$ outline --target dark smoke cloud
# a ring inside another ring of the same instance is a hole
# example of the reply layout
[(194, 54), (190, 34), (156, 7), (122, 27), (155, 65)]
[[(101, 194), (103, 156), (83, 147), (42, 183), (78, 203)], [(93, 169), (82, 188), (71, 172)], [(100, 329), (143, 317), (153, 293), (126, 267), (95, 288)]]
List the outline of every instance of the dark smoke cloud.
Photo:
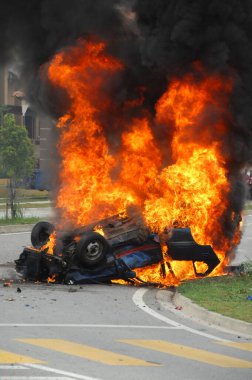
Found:
[(119, 102), (134, 93), (133, 89), (145, 86), (145, 104), (152, 113), (156, 101), (164, 91), (171, 77), (193, 71), (192, 62), (200, 61), (209, 72), (233, 72), (235, 77), (235, 89), (231, 107), (234, 115), (229, 142), (233, 147), (236, 164), (252, 161), (252, 134), (251, 130), (252, 108), (252, 2), (248, 0), (213, 0), (207, 2), (204, 0), (82, 0), (5, 0), (1, 2), (0, 27), (0, 60), (16, 60), (29, 90), (28, 95), (34, 103), (39, 101), (45, 105), (47, 101), (43, 86), (38, 76), (40, 67), (51, 59), (54, 54), (61, 49), (74, 44), (78, 38), (96, 35), (109, 41), (109, 49), (126, 63), (126, 80), (118, 85), (116, 91)]
[(49, 61), (56, 52), (65, 47), (74, 44), (78, 38), (93, 35), (103, 36), (101, 38), (111, 40), (116, 36), (123, 34), (124, 27), (121, 15), (116, 8), (118, 1), (113, 0), (12, 0), (5, 0), (1, 2), (0, 26), (0, 49), (1, 53), (0, 60), (5, 61), (15, 60), (23, 78), (25, 84), (28, 88), (27, 94), (33, 103), (46, 103), (45, 94), (38, 77), (39, 67), (43, 64)]
[[(64, 95), (49, 91), (39, 76), (40, 67), (48, 62), (56, 52), (75, 43), (78, 38), (95, 35), (109, 41), (109, 51), (125, 62), (126, 67), (124, 73), (116, 85), (112, 86), (113, 97), (118, 101), (118, 113), (123, 100), (140, 96), (137, 89), (145, 87), (145, 98), (144, 107), (150, 115), (154, 114), (155, 102), (162, 94), (173, 75), (181, 76), (189, 72), (194, 72), (194, 62), (200, 61), (207, 72), (232, 75), (234, 79), (234, 89), (229, 106), (231, 113), (227, 138), (223, 143), (223, 149), (228, 162), (232, 190), (230, 201), (231, 209), (239, 212), (243, 206), (244, 190), (239, 177), (240, 169), (252, 161), (252, 0), (246, 0), (118, 0), (3, 0), (1, 4), (0, 25), (0, 48), (2, 61), (15, 59), (18, 63), (21, 75), (27, 88), (27, 94), (34, 105), (48, 111), (54, 117), (64, 112), (67, 102)], [(108, 115), (105, 122), (111, 129), (107, 131), (109, 140), (114, 141), (113, 137), (116, 132), (112, 118)], [(171, 131), (167, 137), (160, 134), (165, 132), (157, 125), (155, 131), (163, 141), (171, 140)]]
[(231, 160), (237, 164), (252, 160), (252, 128), (251, 124), (252, 110), (252, 6), (251, 0), (212, 1), (196, 0), (173, 0), (169, 1), (163, 0), (152, 1), (148, 0), (138, 0), (135, 5), (138, 27), (142, 36), (142, 42), (140, 46), (142, 62), (163, 77), (170, 77), (174, 75), (180, 75), (191, 70), (193, 62), (200, 61), (209, 72), (230, 73), (232, 70), (235, 77), (235, 88), (231, 106), (234, 118), (230, 131), (229, 142), (232, 147), (233, 156)]
[(243, 209), (246, 192), (240, 174), (240, 169), (252, 162), (252, 2), (248, 0), (214, 0), (210, 1), (200, 0), (173, 0), (169, 1), (163, 0), (138, 0), (135, 4), (137, 23), (141, 38), (140, 48), (142, 61), (150, 70), (159, 73), (159, 83), (164, 82), (164, 78), (169, 78), (175, 75), (180, 75), (193, 70), (193, 62), (200, 61), (209, 73), (216, 73), (232, 75), (234, 80), (234, 89), (229, 107), (231, 115), (228, 134), (223, 142), (223, 150), (227, 159), (231, 185), (230, 208), (225, 224), (226, 233), (232, 235), (233, 227), (230, 216), (232, 211), (239, 212)]

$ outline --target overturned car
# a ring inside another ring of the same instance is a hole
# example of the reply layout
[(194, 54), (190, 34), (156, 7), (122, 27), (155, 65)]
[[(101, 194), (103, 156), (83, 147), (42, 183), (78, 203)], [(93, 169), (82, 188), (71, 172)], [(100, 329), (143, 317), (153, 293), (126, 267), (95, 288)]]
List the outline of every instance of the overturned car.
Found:
[[(193, 265), (195, 276), (208, 276), (220, 262), (217, 256), (210, 245), (200, 245), (195, 242), (189, 228), (174, 228), (167, 232), (165, 243), (167, 247), (167, 255), (164, 259), (158, 235), (149, 231), (136, 217), (129, 217), (121, 218), (114, 216), (103, 220), (98, 223), (69, 231), (57, 231), (52, 251), (50, 251), (48, 242), (55, 233), (55, 226), (48, 222), (40, 222), (35, 225), (31, 233), (32, 247), (26, 247), (15, 262), (17, 272), (21, 274), (25, 279), (33, 281), (46, 281), (51, 278), (58, 283), (73, 284), (96, 283), (104, 283), (121, 279), (132, 283), (136, 277), (135, 269), (150, 266), (161, 262), (165, 277), (165, 271), (173, 271), (168, 262), (172, 260), (185, 261), (191, 261)], [(195, 262), (202, 262), (208, 265), (205, 273), (198, 273)]]

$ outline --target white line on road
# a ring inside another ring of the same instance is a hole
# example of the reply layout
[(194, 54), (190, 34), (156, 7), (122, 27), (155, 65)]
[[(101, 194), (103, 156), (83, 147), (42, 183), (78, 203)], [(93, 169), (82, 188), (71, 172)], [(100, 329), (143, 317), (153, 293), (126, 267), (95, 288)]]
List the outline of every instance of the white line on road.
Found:
[(142, 310), (154, 317), (160, 320), (173, 326), (173, 327), (182, 328), (182, 325), (158, 313), (152, 309), (150, 308), (144, 303), (143, 298), (144, 295), (147, 291), (147, 289), (141, 288), (136, 291), (133, 296), (132, 299), (135, 305)]
[[(81, 375), (65, 371), (56, 369), (41, 365), (35, 364), (25, 364), (26, 366), (31, 368), (40, 370), (50, 372), (61, 375), (67, 376), (75, 379), (88, 380), (102, 380), (100, 379), (83, 375)], [(49, 380), (50, 378), (46, 379)]]
[(87, 328), (124, 328), (131, 329), (129, 328), (138, 329), (175, 329), (179, 327), (174, 326), (167, 326), (135, 325), (115, 325), (95, 324), (35, 324), (15, 323), (0, 323), (0, 327), (63, 327), (78, 328), (82, 327)]
[(173, 326), (177, 327), (197, 335), (216, 340), (221, 341), (227, 342), (228, 340), (220, 338), (211, 334), (208, 334), (191, 328), (185, 325), (177, 323), (177, 322), (158, 313), (146, 305), (143, 299), (144, 294), (149, 290), (147, 289), (141, 288), (136, 291), (133, 296), (132, 299), (136, 306), (153, 317)]

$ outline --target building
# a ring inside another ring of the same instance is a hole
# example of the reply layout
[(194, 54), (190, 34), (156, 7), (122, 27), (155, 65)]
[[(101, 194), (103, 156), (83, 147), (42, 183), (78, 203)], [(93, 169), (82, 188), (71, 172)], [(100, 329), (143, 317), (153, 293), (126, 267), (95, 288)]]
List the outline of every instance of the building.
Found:
[(51, 157), (50, 156), (52, 138), (51, 140), (52, 126), (52, 120), (45, 116), (38, 116), (29, 106), (25, 98), (25, 94), (23, 92), (17, 75), (12, 70), (7, 67), (2, 66), (0, 69), (0, 106), (5, 106), (9, 112), (14, 114), (18, 125), (25, 126), (34, 146), (34, 150), (37, 161), (36, 169), (37, 181), (36, 186), (43, 188), (50, 188), (49, 177)]

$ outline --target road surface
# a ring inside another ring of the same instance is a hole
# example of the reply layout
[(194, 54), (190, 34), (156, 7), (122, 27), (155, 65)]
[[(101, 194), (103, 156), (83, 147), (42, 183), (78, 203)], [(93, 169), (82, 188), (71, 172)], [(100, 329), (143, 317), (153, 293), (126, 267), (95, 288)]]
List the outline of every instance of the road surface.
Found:
[[(72, 380), (76, 379), (93, 380), (120, 380), (137, 379), (157, 380), (161, 379), (210, 380), (214, 379), (243, 380), (251, 380), (252, 368), (252, 340), (230, 333), (220, 331), (186, 318), (171, 306), (169, 310), (158, 302), (157, 293), (169, 291), (147, 288), (137, 288), (130, 286), (87, 285), (79, 286), (24, 284), (0, 288), (1, 311), (0, 316), (0, 380)], [(30, 238), (30, 233), (0, 234), (1, 250), (1, 262), (11, 261), (17, 257), (23, 245), (28, 245)], [(248, 224), (252, 222), (249, 216), (244, 234), (244, 240), (241, 245), (242, 249), (251, 249), (251, 229)]]
[[(17, 293), (16, 286), (1, 289), (0, 296), (2, 307), (0, 322), (1, 335), (0, 352), (0, 380), (7, 380), (70, 379), (115, 379), (119, 380), (134, 379), (184, 379), (189, 380), (212, 379), (247, 380), (251, 379), (252, 363), (252, 341), (230, 334), (224, 333), (196, 324), (172, 311), (163, 310), (156, 300), (156, 293), (162, 290), (117, 286), (95, 285), (71, 286), (26, 285), (20, 286), (21, 293)], [(15, 364), (11, 369), (10, 363)]]

